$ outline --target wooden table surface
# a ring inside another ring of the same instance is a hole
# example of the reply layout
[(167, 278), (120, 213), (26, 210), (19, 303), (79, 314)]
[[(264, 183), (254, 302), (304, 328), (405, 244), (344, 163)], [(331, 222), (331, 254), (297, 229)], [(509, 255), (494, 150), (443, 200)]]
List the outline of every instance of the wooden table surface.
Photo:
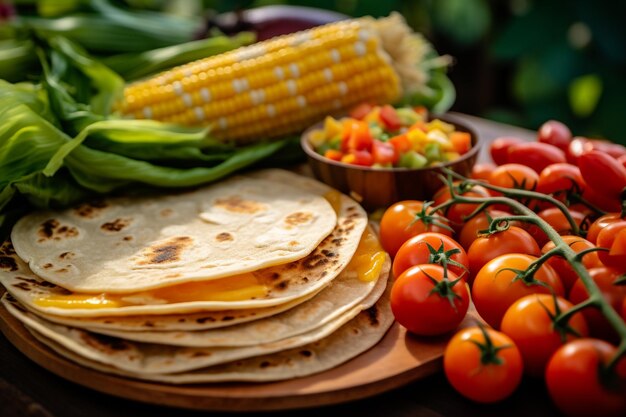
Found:
[[(204, 415), (220, 416), (233, 415), (221, 413), (202, 413), (151, 406), (113, 397), (90, 390), (62, 379), (33, 363), (9, 343), (4, 336), (0, 336), (0, 415), (4, 417), (20, 416), (91, 417), (152, 417), (165, 416), (188, 417)], [(363, 400), (336, 406), (286, 412), (271, 412), (273, 417), (296, 415), (300, 417), (317, 417), (321, 415), (351, 417), (383, 416), (387, 417), (424, 416), (429, 417), (452, 416), (456, 417), (473, 416), (533, 416), (538, 417), (558, 415), (557, 411), (551, 403), (546, 393), (543, 380), (526, 378), (512, 397), (496, 405), (479, 405), (464, 399), (449, 386), (442, 372), (396, 390)], [(535, 134), (526, 130), (470, 116), (454, 114), (477, 131), (483, 143), (479, 160), (488, 161), (487, 144), (497, 136), (516, 136), (530, 141)]]

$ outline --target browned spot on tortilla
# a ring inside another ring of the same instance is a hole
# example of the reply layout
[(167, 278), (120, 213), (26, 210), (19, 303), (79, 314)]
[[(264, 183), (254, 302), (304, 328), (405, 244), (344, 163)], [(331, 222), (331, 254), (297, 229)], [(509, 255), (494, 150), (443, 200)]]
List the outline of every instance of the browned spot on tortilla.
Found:
[(297, 226), (302, 225), (308, 223), (312, 220), (313, 216), (310, 212), (295, 212), (290, 214), (286, 217), (284, 221), (288, 229)]
[(70, 291), (58, 286), (57, 285), (47, 281), (40, 281), (30, 278), (17, 276), (16, 279), (29, 283), (34, 286), (40, 287), (47, 288), (62, 290), (63, 292), (68, 294), (71, 293)]
[(192, 239), (186, 235), (172, 238), (165, 242), (153, 246), (146, 249), (143, 255), (144, 259), (138, 262), (140, 265), (155, 264), (159, 264), (173, 262), (180, 260), (181, 252), (192, 243)]
[(329, 250), (325, 249), (324, 248), (321, 252), (323, 255), (329, 258), (336, 257), (337, 255), (337, 254)]
[(173, 214), (173, 210), (168, 208), (167, 209), (163, 209), (160, 213), (161, 216), (164, 217), (168, 217)]
[(331, 240), (331, 243), (334, 245), (338, 246), (342, 243), (344, 239), (342, 238), (335, 238)]
[(368, 316), (369, 321), (371, 326), (375, 327), (379, 325), (378, 312), (378, 310), (376, 304), (365, 311)]
[(24, 291), (29, 291), (31, 290), (30, 286), (26, 283), (22, 282), (23, 283), (13, 284), (13, 287), (20, 289)]
[(289, 244), (291, 246), (297, 246), (298, 244), (298, 242), (296, 241), (290, 241)]
[(288, 281), (280, 281), (276, 286), (277, 289), (283, 290), (287, 288), (288, 286)]
[(313, 252), (306, 257), (300, 262), (303, 268), (308, 270), (318, 268), (328, 263), (329, 261), (328, 257), (327, 257), (322, 254), (317, 252)]
[(352, 212), (356, 210), (356, 207), (355, 206), (351, 206), (347, 208), (348, 213), (349, 212)]
[(62, 268), (58, 269), (54, 272), (60, 273), (64, 273), (68, 272), (68, 269), (66, 268)]
[(220, 320), (225, 321), (230, 321), (234, 319), (234, 317), (232, 316), (225, 316)]
[(55, 219), (48, 219), (40, 225), (38, 232), (39, 237), (38, 242), (41, 243), (50, 240), (61, 241), (59, 240), (71, 238), (78, 236), (78, 230), (76, 227), (64, 225), (60, 225), (59, 221)]
[(182, 318), (178, 319), (179, 324), (180, 323), (182, 323), (186, 322), (186, 319), (185, 318)]
[[(210, 317), (204, 317), (196, 319), (196, 322), (199, 324), (203, 324), (207, 322), (215, 322), (215, 318), (208, 316)], [(183, 321), (185, 320), (183, 319), (182, 319)], [(180, 323), (180, 320), (179, 321)]]
[(229, 241), (230, 241), (234, 240), (233, 236), (229, 233), (225, 232), (223, 232), (216, 235), (215, 239), (220, 242)]
[(108, 232), (118, 232), (122, 230), (128, 226), (131, 222), (131, 219), (125, 218), (118, 218), (114, 220), (109, 222), (103, 223), (100, 227), (103, 231)]
[(0, 256), (0, 268), (1, 270), (10, 271), (14, 271), (18, 270), (18, 267), (16, 261), (13, 257), (7, 256)]
[(0, 248), (0, 255), (11, 255), (15, 254), (15, 250), (14, 249), (11, 241), (5, 241)]
[(262, 211), (266, 209), (265, 205), (253, 200), (246, 200), (237, 195), (233, 195), (228, 197), (215, 200), (215, 206), (231, 212), (249, 214), (253, 214)]
[(150, 321), (145, 321), (143, 324), (143, 326), (148, 327), (154, 327), (154, 323)]
[(81, 332), (80, 337), (84, 343), (93, 348), (100, 351), (108, 354), (113, 353), (124, 351), (130, 351), (130, 345), (125, 341), (119, 338), (92, 333)]
[(274, 280), (279, 279), (281, 275), (277, 272), (273, 272), (270, 276), (270, 279)]
[(361, 332), (356, 328), (353, 328), (352, 331), (352, 332), (357, 335)]
[(129, 241), (133, 240), (133, 237), (131, 236), (124, 236), (123, 239), (125, 241)]
[(312, 352), (309, 350), (302, 350), (298, 353), (301, 355), (305, 357), (310, 357), (312, 356)]
[[(75, 254), (72, 252), (63, 252), (58, 256), (60, 260), (61, 259), (71, 259), (73, 258)], [(47, 264), (43, 266), (46, 267), (46, 265), (50, 265), (52, 264)]]
[(203, 351), (197, 351), (193, 353), (192, 353), (191, 357), (206, 357), (211, 355), (211, 352)]
[(264, 361), (260, 363), (260, 367), (262, 368), (266, 368), (272, 365), (271, 364), (269, 361)]
[(102, 200), (95, 200), (81, 204), (74, 208), (74, 212), (77, 216), (85, 218), (90, 218), (92, 219), (98, 217), (104, 208), (108, 207), (108, 204)]
[(167, 275), (166, 274), (165, 278), (177, 278), (181, 276), (181, 274), (179, 273), (172, 273)]

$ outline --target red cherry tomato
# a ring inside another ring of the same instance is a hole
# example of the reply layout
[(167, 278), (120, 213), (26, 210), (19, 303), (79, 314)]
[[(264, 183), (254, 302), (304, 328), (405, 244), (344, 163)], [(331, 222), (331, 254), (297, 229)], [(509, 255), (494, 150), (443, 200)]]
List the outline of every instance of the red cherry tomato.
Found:
[(469, 283), (486, 263), (498, 256), (511, 253), (521, 253), (535, 256), (539, 256), (541, 253), (540, 249), (536, 242), (530, 234), (519, 227), (511, 226), (506, 230), (475, 239), (468, 250), (468, 254), (470, 273)]
[(626, 156), (626, 149), (623, 145), (611, 142), (606, 140), (590, 139), (589, 141), (592, 145), (594, 150), (600, 151), (609, 155), (616, 159), (621, 157)]
[(521, 143), (526, 142), (521, 139), (513, 137), (502, 137), (494, 140), (490, 145), (490, 154), (492, 158), (496, 165), (502, 165), (508, 163), (508, 150), (510, 146)]
[(519, 275), (516, 271), (525, 271), (537, 258), (529, 255), (521, 254), (506, 254), (495, 258), (484, 265), (475, 277), (472, 287), (472, 297), (477, 310), (481, 317), (494, 328), (499, 328), (503, 316), (507, 309), (517, 300), (523, 296), (538, 293), (554, 293), (559, 296), (564, 296), (564, 289), (555, 271), (548, 264), (542, 264), (534, 275), (534, 279), (547, 285), (532, 284), (528, 285), (520, 279), (516, 279)]
[(625, 167), (626, 167), (626, 155), (623, 155), (618, 158), (617, 157), (617, 161)]
[[(513, 393), (521, 381), (523, 366), (520, 353), (512, 340), (506, 334), (490, 329), (481, 329), (476, 326), (459, 331), (449, 342), (444, 353), (444, 370), (449, 383), (462, 395), (474, 401), (482, 403), (493, 403), (504, 399)], [(488, 345), (485, 333), (487, 334), (492, 346), (496, 349), (490, 354), (485, 354)]]
[(531, 190), (535, 188), (539, 178), (537, 173), (532, 169), (524, 165), (518, 164), (509, 164), (507, 163), (496, 168), (490, 176), (489, 181), (492, 185), (504, 188), (517, 188)]
[(556, 163), (548, 166), (542, 170), (539, 176), (537, 188), (538, 193), (551, 194), (566, 192), (573, 189), (578, 189), (581, 194), (585, 190), (586, 185), (581, 175), (580, 170), (577, 166), (566, 163)]
[(381, 164), (394, 164), (399, 160), (399, 155), (396, 150), (392, 144), (380, 141), (375, 139), (373, 142), (372, 151), (373, 162)]
[(496, 165), (488, 162), (489, 163), (478, 163), (473, 166), (470, 176), (471, 179), (479, 180), (488, 181), (491, 174), (496, 167)]
[[(477, 204), (461, 203), (448, 206), (444, 212), (445, 216), (451, 223), (454, 228), (458, 230), (463, 226), (465, 217), (470, 215), (479, 205)], [(486, 198), (491, 196), (488, 190), (482, 186), (478, 185), (474, 185), (468, 191), (459, 189), (460, 182), (456, 182), (452, 185), (455, 187), (454, 192), (458, 195), (469, 197)], [(448, 186), (444, 186), (437, 191), (433, 197), (434, 205), (439, 205), (450, 200), (451, 196), (450, 190)]]
[(542, 125), (538, 131), (538, 141), (555, 146), (564, 151), (566, 151), (572, 139), (572, 134), (569, 128), (564, 124), (558, 121), (553, 120), (549, 120)]
[(607, 213), (594, 221), (589, 228), (587, 234), (586, 239), (595, 244), (597, 240), (597, 237), (601, 230), (610, 224), (615, 223), (621, 221), (626, 221), (626, 217), (622, 218), (620, 213)]
[[(466, 284), (463, 280), (458, 280), (448, 291), (452, 291), (448, 297), (444, 297), (436, 291), (434, 282), (441, 283), (444, 279), (444, 270), (440, 265), (426, 264), (411, 267), (399, 276), (394, 283), (391, 292), (391, 307), (396, 320), (409, 331), (415, 334), (427, 336), (444, 334), (457, 328), (465, 316), (469, 305), (469, 296)], [(448, 270), (448, 279), (453, 282), (458, 277)]]
[(460, 277), (467, 278), (469, 268), (469, 264), (466, 252), (459, 244), (450, 237), (440, 233), (430, 232), (425, 232), (411, 238), (404, 243), (397, 252), (393, 262), (393, 274), (397, 277), (412, 266), (424, 264), (437, 264), (442, 265), (442, 261), (444, 257), (442, 252), (446, 252), (455, 250), (459, 253), (452, 254), (449, 259), (460, 265), (448, 264), (448, 269)]
[[(572, 228), (564, 214), (556, 207), (552, 207), (540, 211), (537, 215), (548, 223), (555, 231), (561, 235), (574, 235)], [(525, 224), (525, 228), (535, 239), (540, 247), (544, 246), (549, 240), (546, 234), (537, 226), (533, 224)], [(575, 223), (579, 228), (588, 220), (587, 216), (583, 213), (571, 210), (568, 210)]]
[[(567, 324), (557, 328), (553, 318), (557, 313), (557, 305), (561, 313), (569, 311), (574, 305), (563, 298), (545, 294), (533, 294), (521, 298), (510, 306), (503, 317), (500, 330), (511, 337), (519, 349), (524, 361), (524, 370), (527, 374), (540, 377), (544, 374), (545, 367), (552, 354), (567, 341), (572, 340), (576, 337), (586, 337), (589, 329), (581, 312), (576, 313), (568, 320)], [(564, 326), (569, 326), (570, 331)]]
[(593, 150), (593, 144), (587, 138), (581, 137), (574, 137), (570, 143), (566, 152), (567, 162), (574, 165), (578, 165), (578, 158), (584, 153)]
[(591, 151), (582, 154), (578, 160), (578, 164), (585, 183), (596, 191), (609, 197), (619, 200), (620, 195), (626, 186), (626, 168), (620, 164), (612, 157), (604, 153), (597, 151)]
[(453, 232), (439, 225), (448, 223), (446, 218), (432, 213), (430, 208), (425, 210), (427, 214), (435, 216), (431, 218), (438, 224), (426, 223), (417, 216), (423, 211), (424, 203), (420, 201), (411, 200), (407, 200), (396, 203), (388, 208), (383, 215), (380, 224), (380, 237), (383, 248), (393, 257), (401, 246), (405, 242), (412, 237), (424, 232), (438, 232), (451, 237)]
[[(489, 209), (485, 212), (482, 212), (466, 222), (465, 223), (458, 235), (458, 241), (462, 247), (468, 250), (474, 240), (478, 239), (479, 231), (487, 230), (491, 222), (487, 215), (487, 213), (492, 220), (498, 217), (507, 216), (511, 214), (504, 211), (493, 209)], [(519, 226), (519, 222), (511, 222), (510, 226)]]
[[(619, 274), (615, 271), (605, 267), (597, 267), (589, 270), (589, 274), (600, 290), (603, 296), (610, 305), (618, 311), (621, 307), (621, 303), (626, 296), (626, 287), (613, 284), (619, 278)], [(619, 340), (616, 332), (599, 310), (589, 307), (582, 311), (589, 326), (591, 335), (603, 339), (611, 341), (617, 341)], [(588, 299), (588, 293), (580, 277), (571, 288), (569, 296), (570, 301), (576, 304)]]
[(600, 261), (606, 266), (614, 269), (622, 273), (626, 273), (626, 221), (620, 221), (608, 225), (601, 231), (599, 233), (597, 239), (597, 246), (600, 247), (609, 249), (609, 251), (600, 251), (598, 254)]
[(615, 354), (617, 349), (609, 343), (595, 339), (579, 339), (567, 343), (556, 351), (547, 364), (545, 378), (550, 396), (558, 408), (569, 417), (585, 417), (592, 416), (615, 417), (626, 415), (626, 368), (624, 359), (617, 367), (617, 384), (613, 384), (613, 389), (607, 381), (602, 379), (601, 369), (606, 366)]
[(614, 197), (611, 197), (593, 189), (592, 187), (587, 186), (584, 192), (583, 197), (590, 202), (601, 209), (608, 212), (616, 212), (621, 210), (621, 205), (620, 200)]
[(349, 112), (349, 116), (354, 119), (362, 120), (365, 116), (367, 116), (374, 107), (372, 104), (366, 103), (362, 103), (354, 108)]
[[(571, 289), (574, 284), (579, 277), (566, 260), (560, 256), (553, 256), (548, 259), (548, 263), (558, 274), (567, 292)], [(579, 236), (564, 235), (562, 239), (574, 252), (578, 253), (595, 247), (592, 243)], [(583, 265), (588, 269), (594, 268), (602, 266), (598, 256), (598, 252), (590, 252), (583, 256), (582, 261)], [(555, 248), (555, 245), (551, 240), (542, 247), (542, 253), (545, 253)]]
[(531, 168), (536, 172), (539, 173), (549, 165), (566, 162), (566, 157), (563, 151), (555, 146), (546, 143), (534, 142), (526, 142), (513, 145), (508, 149), (508, 163), (516, 163), (525, 165)]

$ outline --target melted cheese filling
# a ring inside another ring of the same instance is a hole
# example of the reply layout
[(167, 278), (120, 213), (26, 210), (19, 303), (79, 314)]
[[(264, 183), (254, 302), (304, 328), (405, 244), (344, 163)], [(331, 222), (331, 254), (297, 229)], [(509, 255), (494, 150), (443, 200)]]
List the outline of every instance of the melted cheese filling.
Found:
[[(269, 292), (269, 286), (252, 273), (245, 273), (214, 280), (186, 283), (150, 290), (126, 294), (111, 294), (107, 293), (95, 294), (74, 293), (43, 296), (34, 300), (35, 304), (44, 307), (51, 307), (67, 309), (87, 309), (114, 308), (137, 305), (156, 304), (167, 304), (200, 301), (239, 301), (265, 298)], [(380, 274), (386, 255), (374, 233), (368, 227), (363, 235), (354, 256), (346, 268), (348, 272), (353, 270), (361, 281), (368, 282), (377, 279)], [(341, 207), (341, 194), (336, 191), (331, 191), (324, 196), (338, 214)]]

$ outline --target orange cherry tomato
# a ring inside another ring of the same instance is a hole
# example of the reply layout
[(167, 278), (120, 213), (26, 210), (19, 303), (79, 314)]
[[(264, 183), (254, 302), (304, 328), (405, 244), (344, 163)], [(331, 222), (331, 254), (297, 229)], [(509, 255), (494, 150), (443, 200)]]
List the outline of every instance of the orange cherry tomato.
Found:
[[(461, 330), (455, 334), (448, 344), (444, 353), (444, 371), (449, 382), (457, 391), (467, 398), (480, 403), (491, 403), (503, 400), (512, 394), (520, 383), (523, 371), (523, 365), (520, 353), (514, 342), (507, 335), (492, 329), (472, 327)], [(484, 350), (488, 346), (487, 341), (483, 332), (487, 333), (492, 345), (495, 349), (491, 355), (485, 355)]]
[(603, 230), (599, 232), (597, 239), (597, 246), (600, 247), (609, 249), (609, 251), (600, 251), (598, 254), (600, 261), (606, 266), (617, 270), (622, 273), (626, 273), (626, 221), (619, 221), (606, 226)]
[(491, 235), (477, 238), (471, 245), (468, 251), (469, 264), (470, 270), (470, 279), (472, 279), (485, 264), (494, 258), (501, 255), (512, 253), (519, 253), (537, 256), (541, 254), (540, 249), (536, 242), (530, 234), (521, 228), (515, 226), (511, 226), (506, 230)]
[[(411, 267), (399, 276), (394, 283), (392, 288), (390, 305), (396, 320), (410, 332), (419, 335), (427, 336), (444, 334), (457, 328), (465, 316), (469, 305), (469, 294), (464, 280), (459, 280), (446, 290), (449, 295), (445, 297), (436, 291), (436, 287), (433, 280), (439, 284), (444, 280), (444, 270), (440, 265), (425, 264)], [(452, 282), (458, 278), (453, 272), (447, 271), (448, 279)]]
[[(606, 267), (598, 267), (589, 270), (589, 274), (600, 290), (605, 299), (616, 311), (620, 310), (622, 302), (626, 296), (626, 287), (614, 284), (615, 280), (619, 278), (619, 273)], [(590, 329), (591, 335), (605, 340), (617, 342), (619, 339), (616, 332), (600, 311), (595, 308), (588, 307), (582, 310)], [(585, 301), (588, 297), (588, 293), (580, 277), (575, 282), (571, 289), (568, 297), (570, 301), (576, 304)]]
[[(547, 362), (555, 351), (567, 341), (572, 340), (577, 337), (586, 337), (589, 329), (581, 312), (575, 313), (559, 331), (556, 327), (553, 318), (557, 313), (557, 305), (561, 313), (571, 309), (574, 305), (563, 298), (545, 294), (534, 294), (520, 298), (508, 308), (502, 320), (501, 331), (508, 335), (518, 347), (523, 358), (524, 364), (524, 371), (530, 375), (537, 376), (543, 376)], [(567, 331), (565, 326), (569, 326), (572, 331)]]
[(617, 349), (612, 345), (604, 341), (595, 339), (586, 338), (572, 341), (558, 349), (547, 364), (545, 377), (549, 394), (556, 405), (566, 416), (575, 417), (602, 416), (607, 417), (620, 417), (626, 415), (626, 364), (626, 360), (621, 360), (616, 369), (616, 380), (611, 385), (603, 379), (601, 369), (605, 368), (615, 354)]
[(516, 279), (519, 275), (515, 270), (524, 271), (538, 258), (525, 254), (506, 254), (495, 258), (483, 266), (475, 277), (472, 288), (472, 297), (477, 310), (481, 317), (490, 325), (495, 328), (499, 328), (503, 316), (507, 309), (517, 300), (523, 296), (538, 293), (554, 293), (559, 296), (564, 296), (564, 289), (555, 271), (548, 265), (542, 264), (534, 275), (534, 279), (544, 284), (527, 284), (520, 279)]
[[(448, 236), (452, 236), (452, 231), (440, 226), (447, 224), (447, 219), (444, 217), (432, 212), (430, 208), (424, 210), (424, 205), (423, 201), (409, 200), (396, 203), (388, 208), (383, 215), (380, 224), (380, 237), (383, 248), (393, 257), (401, 246), (405, 242), (412, 237), (425, 232), (434, 232), (441, 233)], [(424, 221), (417, 216), (424, 211), (428, 215), (433, 215)]]
[[(393, 262), (393, 273), (395, 277), (399, 276), (410, 267), (423, 264), (435, 264), (442, 265), (445, 256), (446, 261), (450, 260), (454, 262), (453, 264), (448, 263), (448, 269), (458, 276), (466, 279), (469, 274), (469, 265), (467, 255), (464, 249), (455, 241), (451, 237), (435, 232), (425, 232), (411, 238), (404, 243), (397, 252)], [(447, 257), (445, 253), (450, 251), (456, 251), (458, 252)]]
[[(559, 256), (551, 256), (547, 262), (558, 274), (565, 288), (568, 293), (575, 281), (579, 278), (577, 274), (563, 257)], [(574, 252), (578, 253), (595, 247), (592, 243), (585, 239), (577, 236), (567, 235), (561, 237), (564, 241)], [(602, 266), (597, 252), (591, 252), (583, 256), (582, 261), (585, 268), (590, 269)], [(542, 254), (554, 249), (555, 244), (550, 241), (542, 247)]]
[(487, 162), (488, 163), (478, 163), (473, 166), (470, 176), (470, 178), (477, 180), (489, 181), (489, 178), (492, 172), (495, 170), (496, 166), (495, 164)]
[(514, 188), (530, 190), (535, 189), (539, 176), (534, 170), (524, 165), (518, 164), (504, 164), (496, 168), (490, 175), (489, 181), (492, 185), (504, 188)]

